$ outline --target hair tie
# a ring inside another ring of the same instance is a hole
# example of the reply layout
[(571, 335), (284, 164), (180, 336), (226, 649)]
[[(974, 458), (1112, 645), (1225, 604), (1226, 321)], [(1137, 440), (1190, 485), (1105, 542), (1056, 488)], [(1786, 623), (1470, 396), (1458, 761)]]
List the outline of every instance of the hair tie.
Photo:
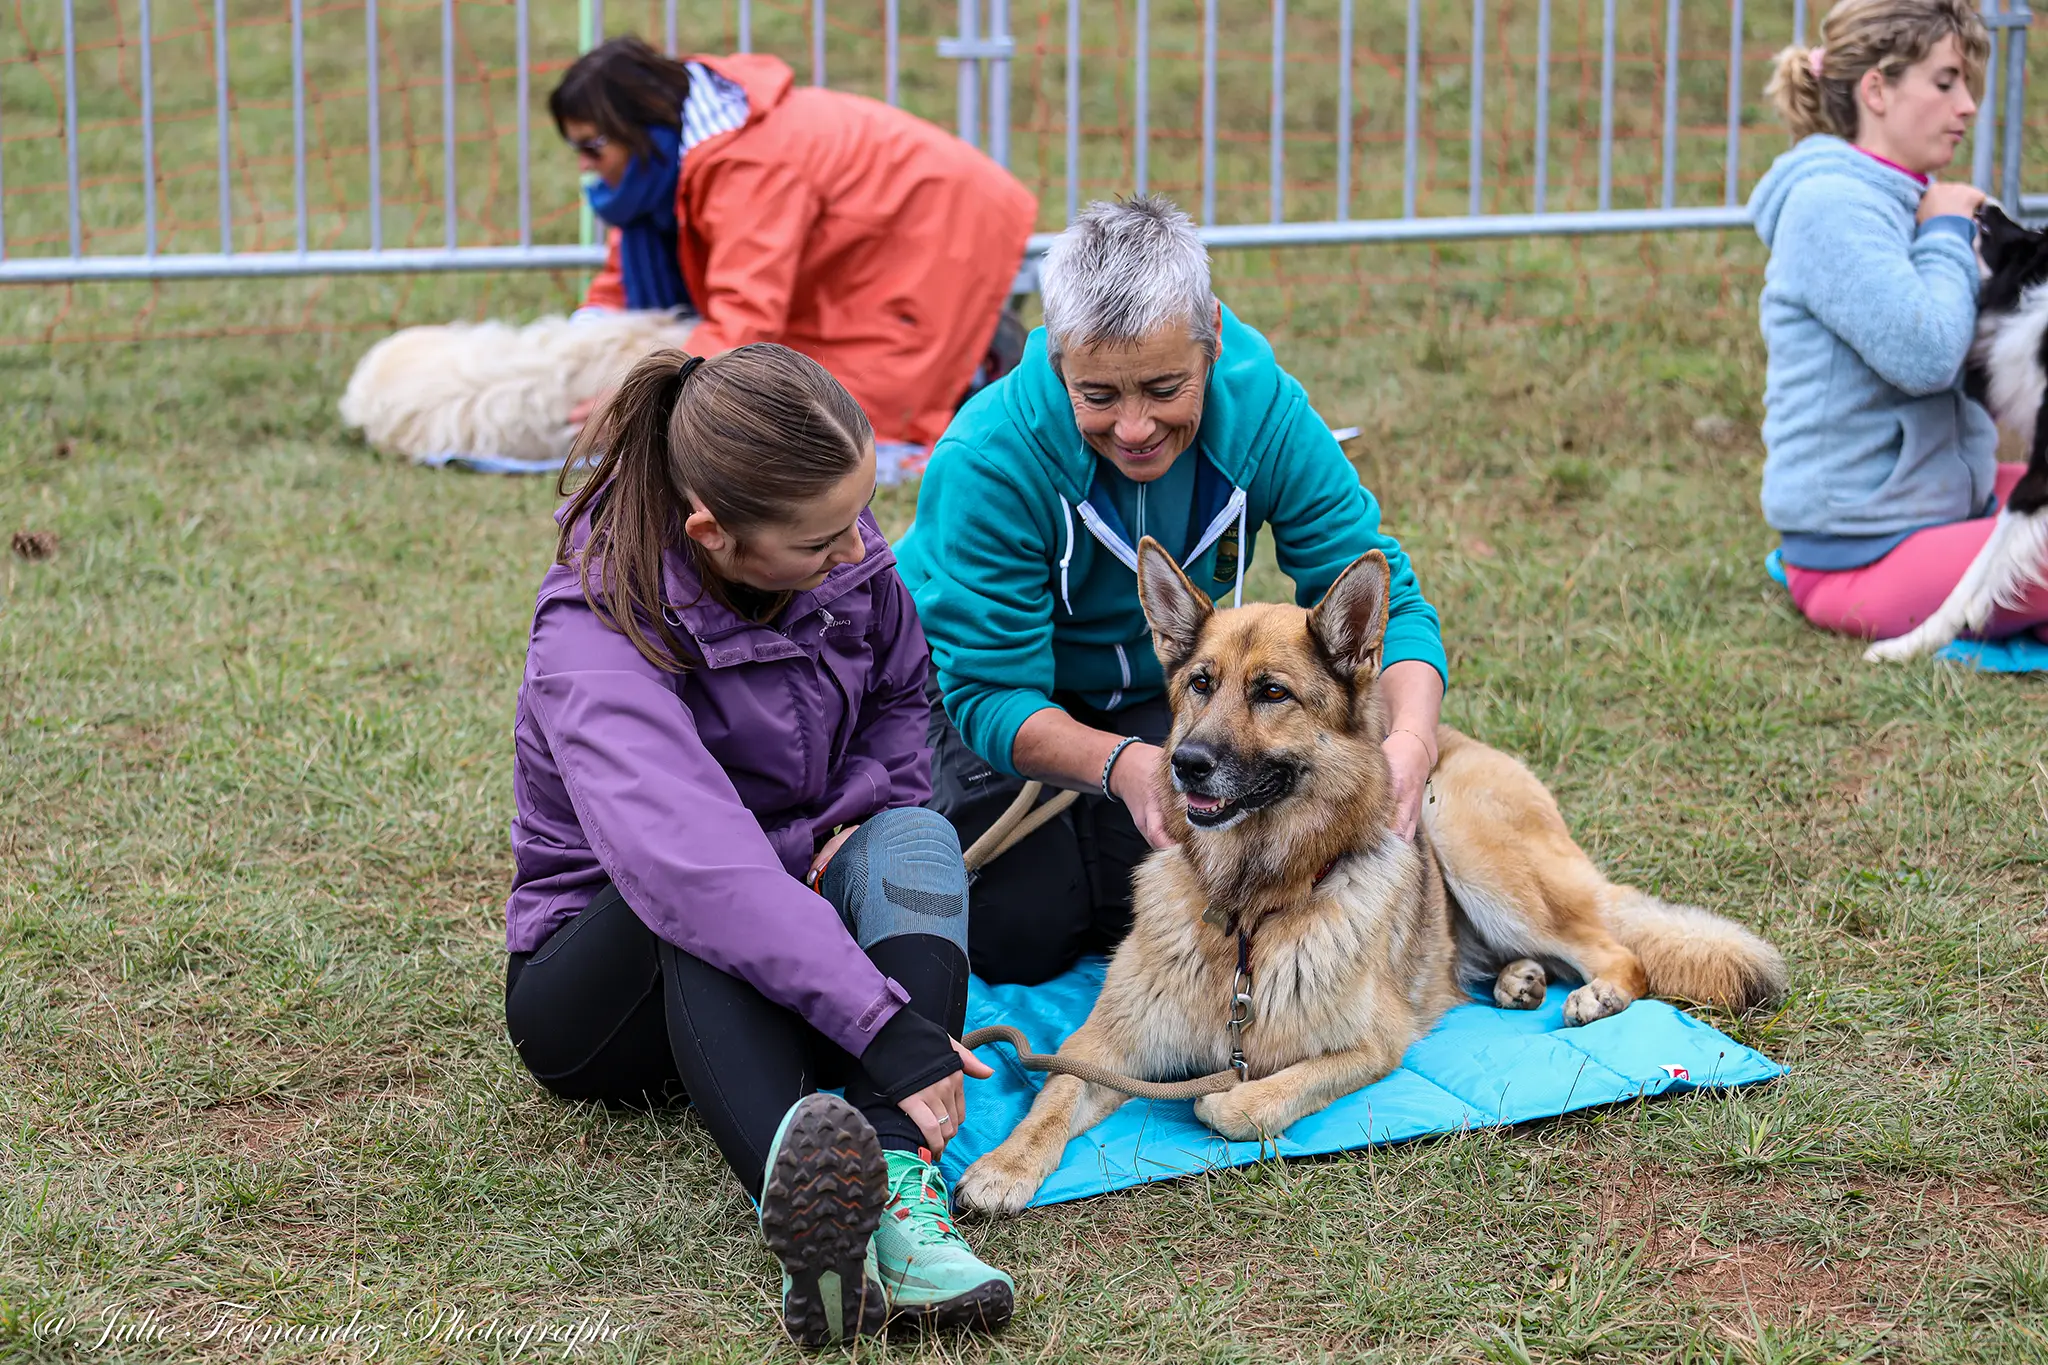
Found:
[(1826, 52), (1826, 48), (1824, 46), (1810, 49), (1807, 58), (1807, 65), (1810, 73), (1816, 81), (1821, 79)]
[(681, 363), (676, 371), (675, 382), (678, 390), (696, 369), (705, 363), (704, 357), (697, 355), (690, 355)]

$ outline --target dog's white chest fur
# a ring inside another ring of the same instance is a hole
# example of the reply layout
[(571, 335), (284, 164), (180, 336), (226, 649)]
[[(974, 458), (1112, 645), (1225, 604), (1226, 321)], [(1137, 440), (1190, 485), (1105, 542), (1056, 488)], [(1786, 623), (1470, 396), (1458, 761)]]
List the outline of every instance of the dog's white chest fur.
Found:
[(2017, 309), (1985, 319), (1972, 349), (1972, 358), (1986, 373), (1988, 380), (1988, 406), (1996, 421), (2019, 436), (2023, 444), (2031, 445), (2038, 413), (2048, 389), (2048, 378), (2042, 362), (2044, 336), (2048, 336), (2048, 281), (2024, 290)]
[[(1984, 629), (1997, 609), (2017, 606), (2031, 588), (2048, 580), (2048, 511), (2022, 515), (2001, 508), (1992, 533), (1959, 582), (1932, 616), (1905, 635), (1873, 644), (1863, 655), (1868, 662), (1904, 660), (1938, 650), (1965, 632)], [(2048, 365), (2044, 365), (2043, 346), (2048, 334), (2048, 281), (2025, 288), (2015, 308), (1981, 316), (1970, 359), (1985, 373), (1987, 404), (1994, 419), (2032, 449), (2044, 396), (2048, 396)]]

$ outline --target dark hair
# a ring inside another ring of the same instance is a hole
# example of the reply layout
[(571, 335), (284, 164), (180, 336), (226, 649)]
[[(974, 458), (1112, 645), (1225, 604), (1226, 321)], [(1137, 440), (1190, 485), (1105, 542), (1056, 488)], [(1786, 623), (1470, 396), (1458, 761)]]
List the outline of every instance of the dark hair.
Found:
[(650, 155), (653, 148), (643, 129), (649, 126), (680, 127), (682, 106), (689, 90), (689, 74), (683, 63), (667, 57), (636, 36), (620, 36), (601, 43), (574, 61), (549, 96), (549, 110), (560, 134), (567, 139), (566, 122), (573, 120), (593, 124), (602, 135), (628, 146), (636, 155)]
[[(860, 466), (873, 439), (870, 422), (858, 404), (821, 364), (798, 352), (774, 343), (751, 343), (705, 361), (668, 349), (641, 360), (585, 428), (557, 485), (567, 495), (573, 468), (592, 452), (601, 452), (591, 475), (575, 493), (562, 520), (555, 561), (570, 566), (572, 531), (585, 514), (591, 518), (590, 536), (575, 563), (586, 599), (601, 618), (627, 636), (644, 657), (666, 671), (685, 669), (687, 651), (662, 601), (661, 553), (676, 546), (693, 555), (705, 589), (730, 605), (725, 585), (682, 526), (699, 504), (732, 536), (788, 519), (797, 506), (832, 489)], [(592, 589), (592, 561), (598, 566), (602, 603)], [(785, 593), (767, 614), (771, 617), (789, 598)]]

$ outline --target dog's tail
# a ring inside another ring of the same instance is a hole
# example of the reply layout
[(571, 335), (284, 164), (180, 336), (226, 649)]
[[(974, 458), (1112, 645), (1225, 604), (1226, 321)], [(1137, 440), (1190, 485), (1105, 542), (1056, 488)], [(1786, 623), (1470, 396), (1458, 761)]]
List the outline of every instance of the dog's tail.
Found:
[(1784, 996), (1790, 980), (1782, 955), (1765, 940), (1732, 920), (1694, 906), (1668, 903), (1627, 885), (1610, 885), (1602, 907), (1602, 918), (1612, 936), (1636, 954), (1647, 973), (1651, 994), (1739, 1011), (1776, 1002)]

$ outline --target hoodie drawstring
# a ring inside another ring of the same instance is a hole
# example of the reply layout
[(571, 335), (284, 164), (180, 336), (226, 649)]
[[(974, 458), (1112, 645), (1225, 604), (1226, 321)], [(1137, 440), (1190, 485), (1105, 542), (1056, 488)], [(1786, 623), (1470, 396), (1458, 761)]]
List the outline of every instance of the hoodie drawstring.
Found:
[(1232, 607), (1241, 607), (1245, 576), (1245, 565), (1248, 554), (1246, 539), (1248, 508), (1248, 497), (1242, 496), (1242, 490), (1238, 490), (1240, 494), (1240, 502), (1238, 522), (1238, 550)]
[(1060, 499), (1065, 526), (1065, 549), (1059, 564), (1061, 599), (1071, 617), (1074, 613), (1069, 594), (1069, 567), (1075, 551), (1075, 537), (1072, 507), (1062, 495)]

